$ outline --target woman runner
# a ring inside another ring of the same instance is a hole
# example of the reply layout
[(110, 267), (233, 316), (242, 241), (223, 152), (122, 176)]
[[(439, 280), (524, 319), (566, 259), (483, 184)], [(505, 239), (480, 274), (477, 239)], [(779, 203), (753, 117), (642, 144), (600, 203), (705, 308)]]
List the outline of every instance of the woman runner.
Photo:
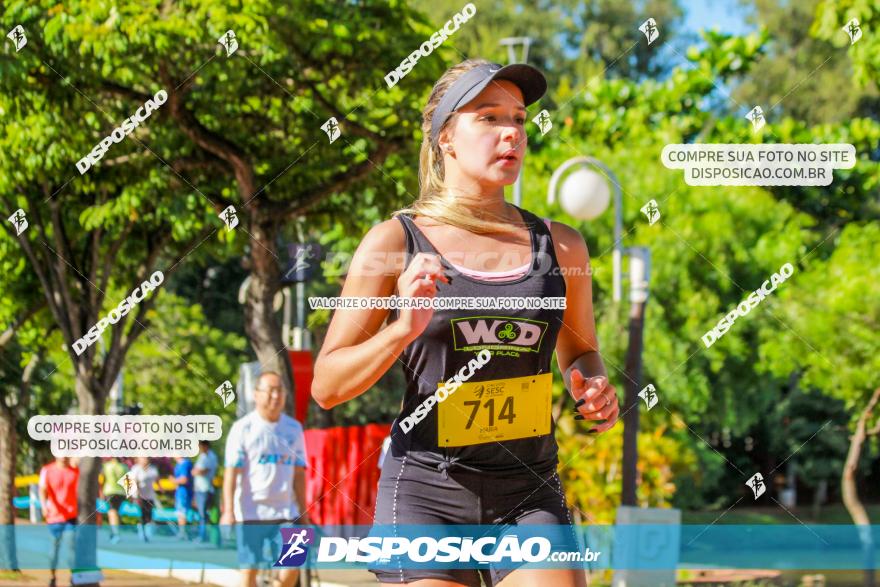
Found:
[[(407, 384), (402, 409), (391, 430), (391, 445), (382, 467), (374, 521), (378, 525), (476, 524), (549, 524), (570, 528), (572, 524), (559, 477), (555, 425), (550, 414), (551, 359), (554, 349), (565, 386), (574, 398), (579, 420), (605, 420), (590, 430), (601, 434), (616, 423), (619, 411), (616, 390), (608, 382), (595, 334), (587, 245), (579, 232), (563, 224), (540, 219), (526, 210), (504, 202), (504, 186), (516, 181), (526, 150), (526, 108), (546, 92), (546, 79), (536, 68), (523, 64), (503, 66), (483, 60), (467, 60), (448, 69), (435, 85), (423, 113), (419, 200), (368, 231), (354, 256), (340, 296), (423, 298), (494, 296), (499, 297), (566, 298), (566, 309), (465, 309), (423, 308), (336, 310), (316, 362), (312, 393), (319, 405), (327, 410), (367, 391), (398, 359), (403, 363)], [(437, 587), (486, 585), (585, 586), (584, 570), (481, 567), (477, 569), (408, 569), (396, 568), (371, 569), (381, 582)], [(423, 403), (444, 385), (451, 390), (442, 401)], [(491, 263), (502, 256), (509, 263)]]

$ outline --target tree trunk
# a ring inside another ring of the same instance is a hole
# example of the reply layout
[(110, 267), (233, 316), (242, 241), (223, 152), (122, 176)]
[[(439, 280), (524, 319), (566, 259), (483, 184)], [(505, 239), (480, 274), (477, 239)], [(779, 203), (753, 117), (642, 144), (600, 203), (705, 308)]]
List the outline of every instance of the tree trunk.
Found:
[[(101, 459), (97, 457), (84, 457), (79, 459), (78, 465), (80, 473), (77, 491), (78, 499), (78, 528), (77, 526), (74, 566), (77, 570), (85, 570), (98, 569), (97, 560), (97, 529), (95, 516), (99, 485), (99, 476), (101, 469)], [(104, 413), (106, 391), (100, 387), (90, 368), (81, 363), (77, 365), (76, 392), (79, 404), (79, 415), (100, 415)], [(89, 583), (90, 586), (98, 586), (100, 583)]]
[[(5, 401), (10, 395), (0, 398), (0, 502), (11, 507), (0, 508), (0, 570), (19, 572), (15, 529), (15, 512), (12, 502), (15, 492), (14, 484), (16, 469), (18, 442), (16, 427), (16, 421), (23, 418), (21, 407), (29, 404), (31, 378), (44, 353), (42, 349), (31, 356), (21, 375), (21, 385), (16, 389), (10, 389), (15, 401), (12, 407), (7, 406)], [(0, 348), (11, 339), (12, 334), (4, 340), (0, 336)], [(19, 321), (20, 326), (36, 312), (29, 312), (24, 319)]]
[(281, 331), (273, 305), (274, 298), (280, 287), (280, 262), (276, 250), (276, 242), (278, 231), (278, 224), (258, 221), (259, 214), (255, 214), (255, 220), (251, 223), (250, 282), (247, 292), (245, 307), (245, 331), (261, 365), (261, 371), (276, 371), (281, 377), (286, 397), (285, 412), (292, 417), (294, 413), (295, 403), (292, 369), (285, 345), (282, 340)]
[(0, 570), (19, 572), (15, 534), (15, 522), (14, 507), (11, 507), (12, 499), (15, 494), (14, 481), (16, 469), (17, 438), (16, 433), (14, 411), (0, 402), (0, 503), (11, 506), (9, 507), (0, 507)]
[(177, 122), (184, 133), (200, 148), (228, 164), (233, 171), (242, 205), (249, 207), (250, 268), (251, 280), (246, 296), (244, 328), (263, 371), (276, 371), (281, 377), (287, 398), (285, 412), (292, 416), (295, 412), (292, 371), (273, 308), (274, 297), (279, 288), (280, 276), (279, 261), (276, 251), (276, 242), (279, 224), (284, 217), (272, 217), (261, 208), (253, 165), (243, 150), (223, 137), (206, 128), (186, 106), (184, 101), (189, 85), (186, 81), (176, 84), (165, 63), (160, 63), (160, 76), (165, 86), (177, 88), (169, 95), (168, 112)]
[(865, 557), (865, 565), (864, 586), (869, 587), (874, 587), (873, 552), (873, 542), (870, 523), (866, 510), (858, 496), (856, 482), (857, 470), (862, 448), (867, 437), (866, 426), (875, 406), (880, 398), (880, 387), (874, 392), (867, 406), (858, 419), (855, 432), (852, 436), (848, 453), (845, 463), (841, 483), (843, 502), (855, 524), (859, 526), (859, 535)]
[(812, 516), (815, 523), (819, 523), (821, 512), (821, 507), (827, 500), (828, 479), (821, 479), (818, 484), (814, 493)]

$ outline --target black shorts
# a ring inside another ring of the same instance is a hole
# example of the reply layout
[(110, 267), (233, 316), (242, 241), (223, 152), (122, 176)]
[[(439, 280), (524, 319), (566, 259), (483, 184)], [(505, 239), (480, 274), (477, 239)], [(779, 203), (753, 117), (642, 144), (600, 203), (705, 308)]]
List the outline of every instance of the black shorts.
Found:
[(137, 502), (141, 509), (141, 523), (146, 524), (152, 522), (152, 516), (154, 505), (152, 500), (148, 500), (143, 498), (138, 498)]
[(125, 499), (124, 495), (113, 494), (105, 497), (108, 504), (108, 508), (111, 510), (118, 510)]
[[(379, 482), (374, 524), (386, 525), (464, 524), (469, 525), (544, 525), (568, 526), (572, 532), (565, 532), (564, 544), (567, 550), (580, 551), (558, 474), (553, 469), (545, 474), (533, 473), (527, 469), (515, 475), (507, 475), (467, 471), (454, 466), (446, 471), (418, 462), (409, 456), (395, 457), (389, 452), (384, 461)], [(494, 567), (490, 563), (486, 569), (390, 569), (369, 568), (381, 583), (403, 583), (428, 578), (449, 580), (475, 587), (481, 586), (481, 575), (486, 585), (492, 587), (515, 569)]]

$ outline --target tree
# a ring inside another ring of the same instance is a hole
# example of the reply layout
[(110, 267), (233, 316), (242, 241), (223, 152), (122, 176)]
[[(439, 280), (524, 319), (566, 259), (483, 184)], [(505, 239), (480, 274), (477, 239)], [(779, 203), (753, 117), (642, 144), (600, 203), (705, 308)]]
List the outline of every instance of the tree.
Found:
[[(880, 82), (880, 41), (868, 31), (877, 31), (880, 18), (873, 0), (821, 0), (816, 7), (815, 18), (810, 29), (810, 34), (826, 40), (838, 47), (846, 47), (852, 60), (854, 72), (853, 80), (863, 88), (872, 84), (875, 88)], [(863, 36), (854, 45), (843, 29), (853, 18), (857, 19), (863, 32)]]
[[(200, 306), (185, 298), (166, 292), (148, 315), (151, 326), (151, 336), (139, 338), (132, 348), (125, 362), (123, 373), (124, 400), (126, 405), (140, 404), (143, 414), (157, 415), (172, 414), (216, 414), (220, 416), (223, 430), (228, 430), (235, 418), (235, 403), (224, 408), (221, 400), (215, 393), (215, 388), (226, 378), (232, 379), (237, 364), (247, 359), (247, 341), (241, 334), (224, 332), (210, 325)], [(63, 390), (63, 383), (73, 376), (70, 365), (64, 362), (62, 354), (56, 349), (50, 353), (48, 359), (58, 364), (48, 381)], [(222, 449), (214, 449), (222, 455)]]
[[(870, 528), (869, 518), (856, 490), (859, 458), (866, 438), (880, 434), (880, 421), (877, 417), (877, 404), (880, 399), (880, 384), (876, 378), (880, 368), (880, 341), (877, 336), (880, 325), (880, 276), (876, 261), (880, 252), (880, 224), (874, 222), (863, 224), (851, 223), (835, 239), (835, 248), (827, 260), (817, 260), (796, 276), (780, 294), (782, 315), (791, 328), (778, 331), (762, 343), (760, 351), (768, 370), (777, 374), (799, 371), (803, 385), (815, 387), (833, 398), (843, 401), (851, 416), (852, 433), (841, 479), (841, 487), (844, 503), (854, 522), (861, 529)], [(869, 531), (859, 532), (866, 554), (873, 553), (873, 543)], [(873, 584), (873, 564), (867, 559), (865, 585)]]
[[(292, 10), (269, 3), (250, 3), (232, 14), (221, 1), (196, 2), (144, 9), (142, 4), (100, 5), (81, 3), (6, 6), (3, 21), (20, 23), (29, 36), (25, 49), (2, 56), (0, 108), (8, 121), (0, 170), (4, 209), (24, 208), (32, 226), (18, 238), (20, 252), (36, 275), (54, 321), (62, 333), (74, 369), (79, 410), (85, 414), (102, 414), (108, 390), (135, 340), (147, 329), (146, 317), (155, 300), (149, 298), (107, 331), (106, 355), (99, 357), (96, 344), (77, 355), (73, 343), (119, 302), (106, 291), (125, 295), (161, 266), (167, 280), (185, 257), (207, 255), (202, 245), (222, 226), (216, 215), (235, 205), (248, 239), (248, 268), (252, 275), (245, 312), (245, 330), (263, 367), (280, 371), (287, 386), (293, 386), (272, 304), (280, 280), (278, 244), (285, 221), (324, 203), (322, 214), (347, 211), (359, 202), (359, 190), (370, 183), (384, 199), (402, 196), (403, 165), (389, 172), (371, 173), (406, 145), (412, 146), (421, 106), (404, 88), (425, 88), (440, 74), (438, 60), (424, 60), (392, 90), (385, 87), (383, 77), (432, 33), (420, 15), (393, 1), (349, 11), (346, 24), (337, 21), (336, 3), (312, 2)], [(77, 175), (75, 163), (161, 89), (168, 100), (129, 136), (83, 175)], [(95, 510), (97, 460), (84, 459), (79, 500), (82, 522)], [(231, 29), (242, 42), (231, 61), (217, 41)], [(320, 125), (334, 115), (343, 133), (331, 147)]]
[[(2, 58), (0, 107), (6, 118), (7, 132), (1, 140), (3, 156), (0, 166), (0, 201), (4, 210), (24, 209), (29, 225), (19, 236), (9, 222), (2, 223), (5, 232), (18, 246), (10, 251), (9, 263), (25, 266), (31, 280), (38, 283), (54, 327), (59, 328), (73, 371), (78, 408), (82, 414), (103, 414), (107, 393), (132, 345), (148, 328), (147, 312), (156, 299), (153, 294), (108, 328), (101, 342), (84, 349), (78, 340), (126, 296), (161, 267), (167, 280), (184, 257), (216, 228), (200, 221), (204, 206), (170, 183), (167, 172), (152, 168), (113, 153), (109, 159), (79, 178), (74, 163), (91, 150), (97, 141), (109, 132), (104, 125), (115, 124), (132, 114), (119, 100), (99, 106), (56, 74), (59, 68), (40, 56), (44, 48), (39, 38), (30, 38), (30, 50)], [(87, 524), (95, 510), (100, 462), (94, 458), (82, 459), (78, 496), (81, 528), (77, 559), (78, 569), (95, 567), (94, 526)], [(28, 27), (34, 23), (18, 13), (9, 16)], [(158, 129), (151, 129), (151, 135), (162, 134)], [(103, 343), (106, 353), (97, 353)]]
[[(298, 4), (295, 11), (268, 3), (249, 3), (233, 14), (219, 1), (163, 5), (158, 12), (143, 11), (140, 4), (130, 3), (119, 9), (78, 5), (51, 16), (45, 24), (58, 44), (76, 43), (90, 52), (90, 61), (75, 69), (74, 80), (108, 99), (125, 99), (133, 108), (160, 86), (168, 92), (168, 103), (157, 113), (178, 132), (167, 150), (182, 156), (178, 176), (219, 211), (234, 205), (248, 239), (247, 266), (251, 278), (245, 308), (245, 330), (262, 367), (280, 372), (286, 388), (292, 389), (292, 380), (272, 302), (281, 284), (279, 246), (286, 221), (308, 214), (332, 194), (346, 192), (346, 207), (331, 206), (323, 212), (347, 210), (359, 202), (359, 191), (369, 184), (384, 186), (386, 195), (398, 192), (393, 174), (373, 174), (393, 154), (412, 144), (412, 129), (417, 126), (419, 107), (400, 87), (421, 87), (439, 75), (436, 60), (424, 60), (391, 91), (382, 78), (432, 33), (419, 15), (396, 1), (348, 9), (345, 23), (338, 21), (338, 5), (321, 1)], [(334, 116), (342, 134), (331, 146), (321, 126)], [(239, 46), (230, 56), (216, 41), (231, 31)]]
[[(3, 316), (1, 321), (10, 324), (0, 334), (0, 458), (0, 503), (11, 504), (15, 493), (14, 481), (16, 473), (18, 447), (19, 443), (17, 425), (26, 411), (30, 400), (33, 375), (45, 353), (44, 336), (39, 326), (48, 323), (44, 305), (37, 301), (28, 309), (17, 308), (16, 298), (8, 298), (0, 301), (0, 312)], [(19, 572), (16, 548), (14, 508), (5, 506), (0, 512), (0, 570)], [(0, 250), (6, 249), (11, 243), (0, 234)], [(15, 290), (14, 284), (2, 280), (5, 292)], [(12, 276), (16, 273), (9, 267), (0, 267), (11, 270), (3, 276)], [(25, 295), (19, 300), (29, 297)]]
[[(660, 42), (677, 44), (684, 10), (677, 0), (653, 0), (649, 2), (616, 2), (609, 0), (591, 0), (586, 2), (575, 0), (524, 2), (516, 0), (494, 0), (477, 3), (477, 15), (462, 27), (448, 43), (454, 47), (459, 61), (468, 57), (482, 57), (506, 64), (508, 60), (507, 49), (500, 45), (500, 40), (509, 37), (530, 37), (532, 41), (527, 61), (549, 73), (563, 87), (579, 89), (607, 76), (640, 79), (659, 76), (669, 70), (671, 64), (655, 49)], [(436, 27), (441, 26), (461, 9), (462, 4), (456, 0), (440, 0), (425, 5), (423, 9)], [(654, 18), (660, 29), (659, 41), (649, 46), (638, 27), (649, 17)], [(521, 46), (516, 53), (517, 60), (521, 59)]]
[[(876, 116), (880, 103), (880, 93), (874, 83), (860, 88), (854, 83), (852, 58), (839, 46), (827, 39), (817, 38), (810, 30), (820, 0), (793, 2), (780, 2), (776, 0), (741, 0), (742, 4), (753, 5), (750, 21), (766, 28), (772, 40), (768, 45), (766, 54), (754, 65), (752, 75), (741, 81), (733, 91), (733, 98), (748, 108), (760, 104), (770, 120), (775, 120), (787, 116), (811, 126), (826, 123), (844, 123), (854, 117)], [(835, 30), (841, 41), (847, 39), (841, 25)]]
[(779, 430), (784, 433), (771, 436), (769, 449), (776, 455), (789, 455), (787, 462), (796, 463), (797, 478), (802, 483), (813, 490), (813, 519), (818, 520), (823, 496), (827, 495), (828, 482), (834, 480), (843, 469), (849, 446), (846, 436), (840, 433), (849, 425), (850, 415), (843, 401), (830, 397), (819, 390), (811, 389), (805, 390), (799, 385), (800, 373), (794, 372), (791, 377), (792, 391), (780, 401), (768, 418), (766, 428), (772, 430)]
[[(0, 287), (5, 294), (0, 301), (0, 325), (4, 328), (0, 332), (0, 503), (9, 504), (15, 494), (14, 484), (18, 447), (17, 423), (24, 408), (28, 405), (31, 379), (35, 368), (45, 349), (40, 343), (43, 337), (35, 337), (34, 333), (48, 326), (45, 300), (40, 295), (34, 276), (26, 267), (21, 258), (12, 253), (18, 247), (4, 232), (0, 232)], [(5, 507), (0, 510), (0, 570), (18, 571), (14, 525), (16, 521), (12, 507)], [(30, 353), (25, 350), (28, 345), (32, 349)]]
[[(678, 142), (741, 143), (753, 140), (748, 123), (704, 109), (705, 100), (715, 91), (711, 80), (724, 81), (747, 72), (761, 50), (762, 34), (739, 38), (707, 32), (707, 48), (688, 52), (694, 67), (674, 70), (664, 82), (606, 79), (558, 113), (559, 129), (530, 141), (525, 184), (526, 206), (537, 214), (556, 218), (582, 229), (591, 254), (595, 309), (602, 350), (612, 381), (620, 382), (627, 305), (610, 303), (612, 211), (586, 224), (544, 204), (549, 175), (565, 158), (586, 154), (597, 157), (613, 169), (623, 188), (623, 217), (627, 244), (648, 245), (652, 252), (651, 296), (647, 308), (644, 352), (645, 382), (655, 383), (662, 404), (644, 416), (647, 429), (667, 425), (670, 432), (686, 421), (692, 442), (701, 447), (720, 430), (738, 439), (760, 428), (786, 391), (790, 371), (771, 378), (754, 368), (763, 360), (757, 349), (765, 337), (763, 322), (776, 332), (790, 324), (780, 312), (783, 303), (775, 298), (767, 299), (746, 319), (740, 321), (708, 350), (699, 338), (726, 313), (788, 260), (793, 262), (823, 244), (828, 234), (815, 219), (833, 216), (835, 209), (852, 211), (848, 216), (836, 215), (841, 224), (870, 215), (877, 166), (868, 149), (880, 127), (870, 121), (855, 119), (847, 125), (810, 127), (786, 118), (773, 126), (781, 142), (810, 142), (787, 138), (810, 135), (823, 142), (851, 142), (857, 145), (857, 167), (835, 175), (835, 185), (813, 193), (811, 200), (756, 187), (696, 187), (684, 185), (680, 176), (659, 164), (663, 145)], [(744, 472), (758, 453), (770, 455), (770, 446), (780, 446), (773, 430), (767, 444), (752, 454), (712, 447), (703, 451), (713, 459), (706, 481), (717, 485), (700, 487), (703, 498), (711, 502), (711, 492), (719, 491), (719, 503), (735, 501), (728, 488), (745, 484)], [(657, 225), (649, 226), (638, 209), (654, 197), (663, 215)], [(840, 183), (848, 187), (845, 194), (838, 194)], [(715, 469), (723, 450), (722, 470)], [(831, 193), (837, 194), (836, 202), (827, 203)]]

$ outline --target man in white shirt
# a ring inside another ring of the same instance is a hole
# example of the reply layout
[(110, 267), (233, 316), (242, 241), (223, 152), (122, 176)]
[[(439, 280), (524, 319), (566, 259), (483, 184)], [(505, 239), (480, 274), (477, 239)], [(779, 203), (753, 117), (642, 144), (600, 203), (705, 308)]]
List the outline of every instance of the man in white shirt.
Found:
[[(300, 423), (283, 413), (286, 399), (280, 376), (273, 372), (265, 372), (258, 378), (254, 396), (256, 409), (234, 423), (227, 437), (223, 489), (223, 513), (220, 525), (236, 525), (239, 565), (242, 570), (242, 587), (256, 587), (257, 567), (262, 563), (273, 563), (263, 555), (264, 540), (271, 541), (274, 558), (280, 556), (282, 547), (281, 527), (290, 523), (309, 524), (305, 503), (305, 478), (306, 456), (303, 429)], [(284, 568), (280, 573), (281, 587), (293, 587), (296, 583), (299, 571), (295, 568)]]

